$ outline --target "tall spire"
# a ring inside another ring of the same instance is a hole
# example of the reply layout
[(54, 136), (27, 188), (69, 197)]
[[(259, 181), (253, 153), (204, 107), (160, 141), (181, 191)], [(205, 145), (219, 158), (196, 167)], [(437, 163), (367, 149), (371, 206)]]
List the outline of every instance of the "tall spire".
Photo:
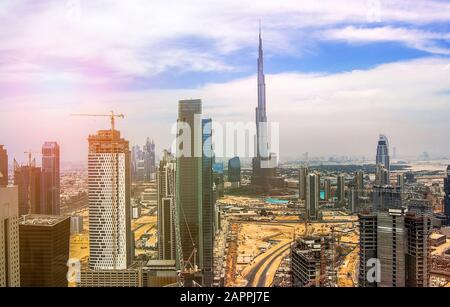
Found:
[(264, 65), (263, 52), (262, 44), (261, 25), (261, 21), (259, 27), (259, 41), (258, 64), (258, 76), (257, 74), (258, 82), (258, 101), (257, 118), (257, 122), (266, 122), (266, 108), (265, 85)]

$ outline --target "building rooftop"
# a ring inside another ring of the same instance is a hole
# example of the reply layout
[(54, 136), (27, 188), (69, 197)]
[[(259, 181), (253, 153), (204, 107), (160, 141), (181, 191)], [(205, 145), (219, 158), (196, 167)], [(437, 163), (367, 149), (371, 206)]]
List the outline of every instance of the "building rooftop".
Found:
[(24, 225), (43, 226), (52, 226), (57, 224), (69, 218), (70, 217), (64, 216), (46, 215), (32, 214), (31, 214), (23, 216), (20, 220), (20, 225)]

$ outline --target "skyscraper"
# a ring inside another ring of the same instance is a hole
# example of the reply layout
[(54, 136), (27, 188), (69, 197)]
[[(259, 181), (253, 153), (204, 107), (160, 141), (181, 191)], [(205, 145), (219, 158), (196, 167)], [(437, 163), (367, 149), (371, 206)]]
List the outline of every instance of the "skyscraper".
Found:
[(212, 136), (212, 123), (211, 119), (202, 119), (202, 146), (203, 150), (202, 163), (202, 220), (203, 242), (203, 285), (208, 287), (212, 286), (213, 280), (213, 269), (214, 261), (213, 257), (214, 247), (214, 214), (215, 208), (213, 190), (213, 159)]
[(157, 200), (158, 210), (158, 245), (159, 259), (164, 260), (176, 260), (175, 230), (172, 207), (175, 203), (175, 176), (176, 166), (174, 158), (168, 151), (164, 151), (163, 158), (159, 163), (159, 166), (157, 172), (157, 190), (158, 196)]
[(33, 215), (25, 215), (20, 221), (19, 226), (20, 248), (20, 264), (21, 286), (26, 287), (67, 287), (68, 283), (67, 276), (68, 269), (67, 264), (69, 257), (70, 229), (70, 217), (43, 215)]
[(337, 202), (339, 206), (344, 206), (345, 204), (345, 179), (343, 175), (338, 175), (337, 180), (337, 188), (336, 190)]
[(228, 180), (233, 183), (240, 183), (241, 179), (241, 167), (240, 158), (238, 157), (234, 157), (228, 161)]
[(446, 173), (446, 178), (444, 178), (444, 190), (445, 194), (444, 203), (444, 214), (446, 215), (447, 219), (447, 225), (450, 225), (450, 164), (447, 168)]
[(276, 176), (276, 155), (270, 152), (270, 146), (268, 138), (268, 125), (266, 113), (266, 96), (263, 53), (261, 31), (259, 33), (259, 44), (257, 64), (257, 89), (258, 105), (255, 111), (256, 129), (256, 157), (253, 158), (252, 163), (253, 172), (252, 179), (252, 184), (264, 187), (264, 189), (268, 190), (272, 187), (278, 187), (284, 185), (284, 180)]
[(196, 251), (196, 258), (192, 257), (191, 262), (197, 264), (201, 270), (203, 263), (203, 226), (202, 215), (203, 211), (202, 204), (202, 136), (201, 122), (202, 104), (201, 100), (180, 100), (178, 108), (178, 119), (177, 123), (178, 129), (177, 138), (180, 142), (177, 148), (176, 175), (176, 197), (177, 211), (179, 218), (180, 238), (182, 246), (183, 260), (187, 260), (194, 251), (194, 247)]
[(131, 230), (130, 185), (130, 154), (128, 141), (120, 137), (120, 132), (116, 130), (100, 130), (97, 134), (89, 136), (88, 173), (89, 208), (89, 242), (90, 250), (89, 269), (125, 269), (130, 265), (133, 258), (133, 244), (134, 240)]
[(331, 180), (329, 179), (325, 179), (324, 182), (324, 198), (327, 202), (331, 197)]
[(319, 191), (319, 177), (315, 174), (309, 174), (307, 177), (307, 183), (306, 208), (306, 215), (309, 221), (310, 220), (317, 220), (319, 217), (319, 196), (320, 198)]
[(386, 136), (381, 134), (379, 137), (377, 148), (376, 161), (377, 166), (379, 164), (383, 165), (386, 170), (388, 174), (388, 180), (387, 184), (389, 184), (390, 161), (389, 154), (389, 144), (388, 140)]
[(144, 181), (148, 182), (152, 180), (154, 178), (155, 170), (155, 144), (153, 140), (150, 141), (150, 138), (147, 138), (145, 145), (143, 147), (144, 170)]
[(19, 231), (18, 192), (18, 187), (14, 186), (0, 186), (0, 287), (16, 287), (20, 286), (20, 266), (19, 243)]
[(306, 200), (307, 182), (307, 178), (308, 172), (309, 172), (307, 167), (301, 167), (299, 170), (299, 199), (302, 200)]
[(401, 174), (397, 174), (397, 184), (396, 182), (397, 187), (399, 187), (402, 192), (404, 188), (404, 186), (405, 180), (404, 175), (402, 172)]
[(24, 165), (20, 166), (15, 159), (14, 161), (14, 185), (17, 185), (19, 190), (19, 215), (34, 214), (39, 214), (41, 211), (41, 168), (37, 167), (34, 159), (30, 165)]
[(57, 142), (45, 142), (42, 148), (42, 161), (41, 200), (41, 214), (58, 215), (60, 214), (60, 148)]
[(9, 185), (8, 184), (8, 157), (7, 152), (3, 145), (0, 145), (0, 187)]
[(377, 217), (376, 213), (368, 212), (362, 212), (358, 214), (359, 230), (360, 234), (359, 247), (359, 268), (358, 283), (359, 287), (376, 287), (377, 285), (376, 279), (369, 279), (372, 277), (377, 277), (372, 274), (369, 276), (369, 270), (373, 268), (372, 262), (377, 260), (377, 250), (378, 246), (377, 241)]

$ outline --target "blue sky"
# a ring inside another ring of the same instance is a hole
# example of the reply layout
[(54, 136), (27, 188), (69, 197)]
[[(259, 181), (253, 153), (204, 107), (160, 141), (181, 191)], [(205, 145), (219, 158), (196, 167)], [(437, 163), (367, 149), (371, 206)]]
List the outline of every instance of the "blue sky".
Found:
[[(269, 120), (281, 122), (281, 157), (296, 157), (307, 151), (312, 155), (372, 155), (379, 132), (387, 134), (399, 154), (415, 157), (425, 150), (436, 156), (450, 155), (450, 144), (447, 140), (450, 123), (443, 114), (450, 114), (450, 5), (449, 1), (427, 0), (332, 0), (317, 1), (287, 0), (282, 1), (256, 0), (120, 1), (86, 0), (41, 1), (7, 0), (0, 3), (0, 66), (0, 131), (15, 131), (15, 135), (3, 134), (0, 142), (5, 144), (13, 156), (20, 156), (25, 148), (38, 148), (44, 140), (56, 140), (60, 142), (66, 160), (84, 160), (86, 153), (86, 135), (108, 124), (98, 120), (74, 119), (68, 115), (75, 112), (106, 112), (113, 109), (126, 114), (126, 120), (118, 126), (132, 143), (143, 143), (147, 135), (154, 138), (160, 150), (170, 145), (172, 138), (170, 127), (176, 119), (177, 100), (184, 98), (203, 98), (205, 114), (217, 121), (251, 121), (256, 103), (256, 69), (258, 22), (262, 22), (265, 55)], [(30, 131), (20, 125), (25, 121), (34, 128)]]

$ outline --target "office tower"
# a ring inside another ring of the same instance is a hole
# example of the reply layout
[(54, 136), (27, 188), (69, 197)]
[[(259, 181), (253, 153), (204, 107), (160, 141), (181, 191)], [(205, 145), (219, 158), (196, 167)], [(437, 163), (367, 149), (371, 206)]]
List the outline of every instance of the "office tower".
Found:
[[(176, 175), (176, 197), (177, 211), (179, 218), (180, 238), (182, 246), (183, 260), (187, 260), (196, 249), (196, 256), (191, 259), (192, 263), (196, 263), (202, 270), (203, 260), (203, 253), (202, 194), (202, 139), (201, 122), (202, 104), (201, 100), (180, 100), (178, 110), (178, 119), (177, 123), (178, 127), (177, 139), (182, 141), (177, 148)], [(190, 129), (190, 133), (186, 132)]]
[(307, 185), (306, 206), (305, 204), (306, 210), (306, 216), (308, 220), (317, 220), (319, 217), (319, 185), (318, 176), (315, 174), (309, 174), (307, 177)]
[(446, 178), (444, 178), (444, 190), (445, 194), (444, 203), (444, 213), (447, 219), (447, 225), (450, 225), (450, 164), (447, 168), (446, 173)]
[(202, 146), (203, 150), (202, 165), (202, 220), (203, 242), (203, 285), (208, 287), (212, 286), (213, 280), (213, 268), (214, 261), (213, 257), (214, 247), (214, 216), (215, 206), (213, 191), (213, 159), (212, 136), (212, 123), (211, 119), (202, 119)]
[(14, 186), (0, 186), (0, 287), (16, 287), (20, 286), (20, 264), (19, 241), (19, 227), (18, 223), (19, 219), (18, 196), (18, 187)]
[(228, 161), (228, 178), (229, 182), (236, 183), (240, 183), (241, 179), (241, 167), (240, 158), (238, 157), (234, 157)]
[(35, 166), (36, 164), (34, 158), (30, 165), (24, 165), (20, 166), (15, 159), (14, 162), (14, 185), (17, 185), (19, 190), (19, 215), (34, 214), (39, 214), (41, 211), (41, 168)]
[(142, 182), (144, 181), (145, 173), (145, 167), (144, 154), (139, 145), (136, 145), (132, 147), (131, 168), (132, 179), (133, 181)]
[(377, 283), (375, 279), (370, 279), (375, 277), (371, 271), (369, 270), (373, 268), (373, 263), (371, 263), (377, 259), (377, 215), (374, 213), (367, 212), (363, 212), (358, 214), (359, 222), (359, 230), (360, 234), (359, 247), (359, 272), (358, 283), (359, 287), (376, 287)]
[(154, 141), (147, 138), (146, 143), (143, 147), (144, 172), (144, 182), (148, 182), (152, 180), (154, 176), (156, 164), (155, 159), (155, 145)]
[(387, 137), (384, 135), (380, 135), (377, 147), (376, 162), (377, 166), (379, 164), (383, 165), (387, 172), (388, 182), (385, 184), (389, 184), (390, 161), (389, 154), (389, 143)]
[(320, 237), (312, 236), (298, 239), (291, 245), (291, 260), (292, 282), (292, 287), (315, 287), (326, 286), (330, 276), (327, 267), (327, 263), (331, 263), (332, 253), (330, 249), (331, 237)]
[(281, 177), (277, 177), (276, 166), (276, 158), (274, 154), (270, 152), (268, 125), (266, 110), (266, 92), (265, 85), (264, 64), (261, 31), (259, 33), (259, 44), (257, 66), (257, 89), (258, 105), (255, 111), (256, 129), (256, 157), (253, 158), (252, 163), (253, 174), (252, 177), (252, 184), (263, 187), (265, 190), (269, 190), (273, 187), (281, 187), (284, 185), (284, 181)]
[(21, 286), (26, 287), (68, 287), (67, 273), (68, 269), (67, 264), (69, 257), (70, 231), (70, 218), (61, 216), (39, 215), (25, 215), (19, 222), (20, 254), (20, 266)]
[(430, 238), (432, 227), (431, 219), (432, 215), (432, 208), (427, 200), (411, 200), (408, 206), (408, 211), (405, 217), (405, 225), (407, 232), (407, 240), (405, 262), (406, 267), (405, 286), (410, 287), (427, 287), (429, 284), (431, 264), (431, 249)]
[(88, 172), (89, 212), (89, 244), (90, 248), (89, 263), (89, 269), (125, 269), (130, 265), (133, 258), (133, 245), (134, 239), (131, 231), (130, 178), (130, 154), (128, 141), (120, 137), (120, 132), (116, 130), (100, 130), (97, 134), (89, 136)]
[(299, 170), (299, 199), (302, 200), (306, 200), (307, 182), (307, 176), (309, 172), (307, 167), (301, 167)]
[(324, 199), (328, 201), (331, 197), (331, 180), (329, 179), (325, 179), (324, 182)]
[(60, 148), (57, 142), (45, 142), (42, 148), (42, 172), (41, 185), (42, 189), (41, 196), (41, 209), (40, 214), (56, 215), (60, 215)]
[(9, 185), (8, 184), (8, 157), (6, 149), (5, 150), (4, 145), (0, 145), (0, 187)]
[(397, 174), (397, 187), (399, 187), (402, 192), (404, 189), (404, 183), (405, 181), (404, 174)]
[(339, 206), (344, 206), (345, 204), (345, 179), (343, 175), (338, 175), (337, 180), (337, 191), (336, 189), (337, 202)]
[(176, 260), (175, 229), (172, 209), (175, 203), (175, 176), (176, 166), (174, 157), (169, 152), (165, 150), (157, 171), (157, 191), (158, 195), (157, 199), (158, 211), (158, 247), (159, 259), (164, 260)]

